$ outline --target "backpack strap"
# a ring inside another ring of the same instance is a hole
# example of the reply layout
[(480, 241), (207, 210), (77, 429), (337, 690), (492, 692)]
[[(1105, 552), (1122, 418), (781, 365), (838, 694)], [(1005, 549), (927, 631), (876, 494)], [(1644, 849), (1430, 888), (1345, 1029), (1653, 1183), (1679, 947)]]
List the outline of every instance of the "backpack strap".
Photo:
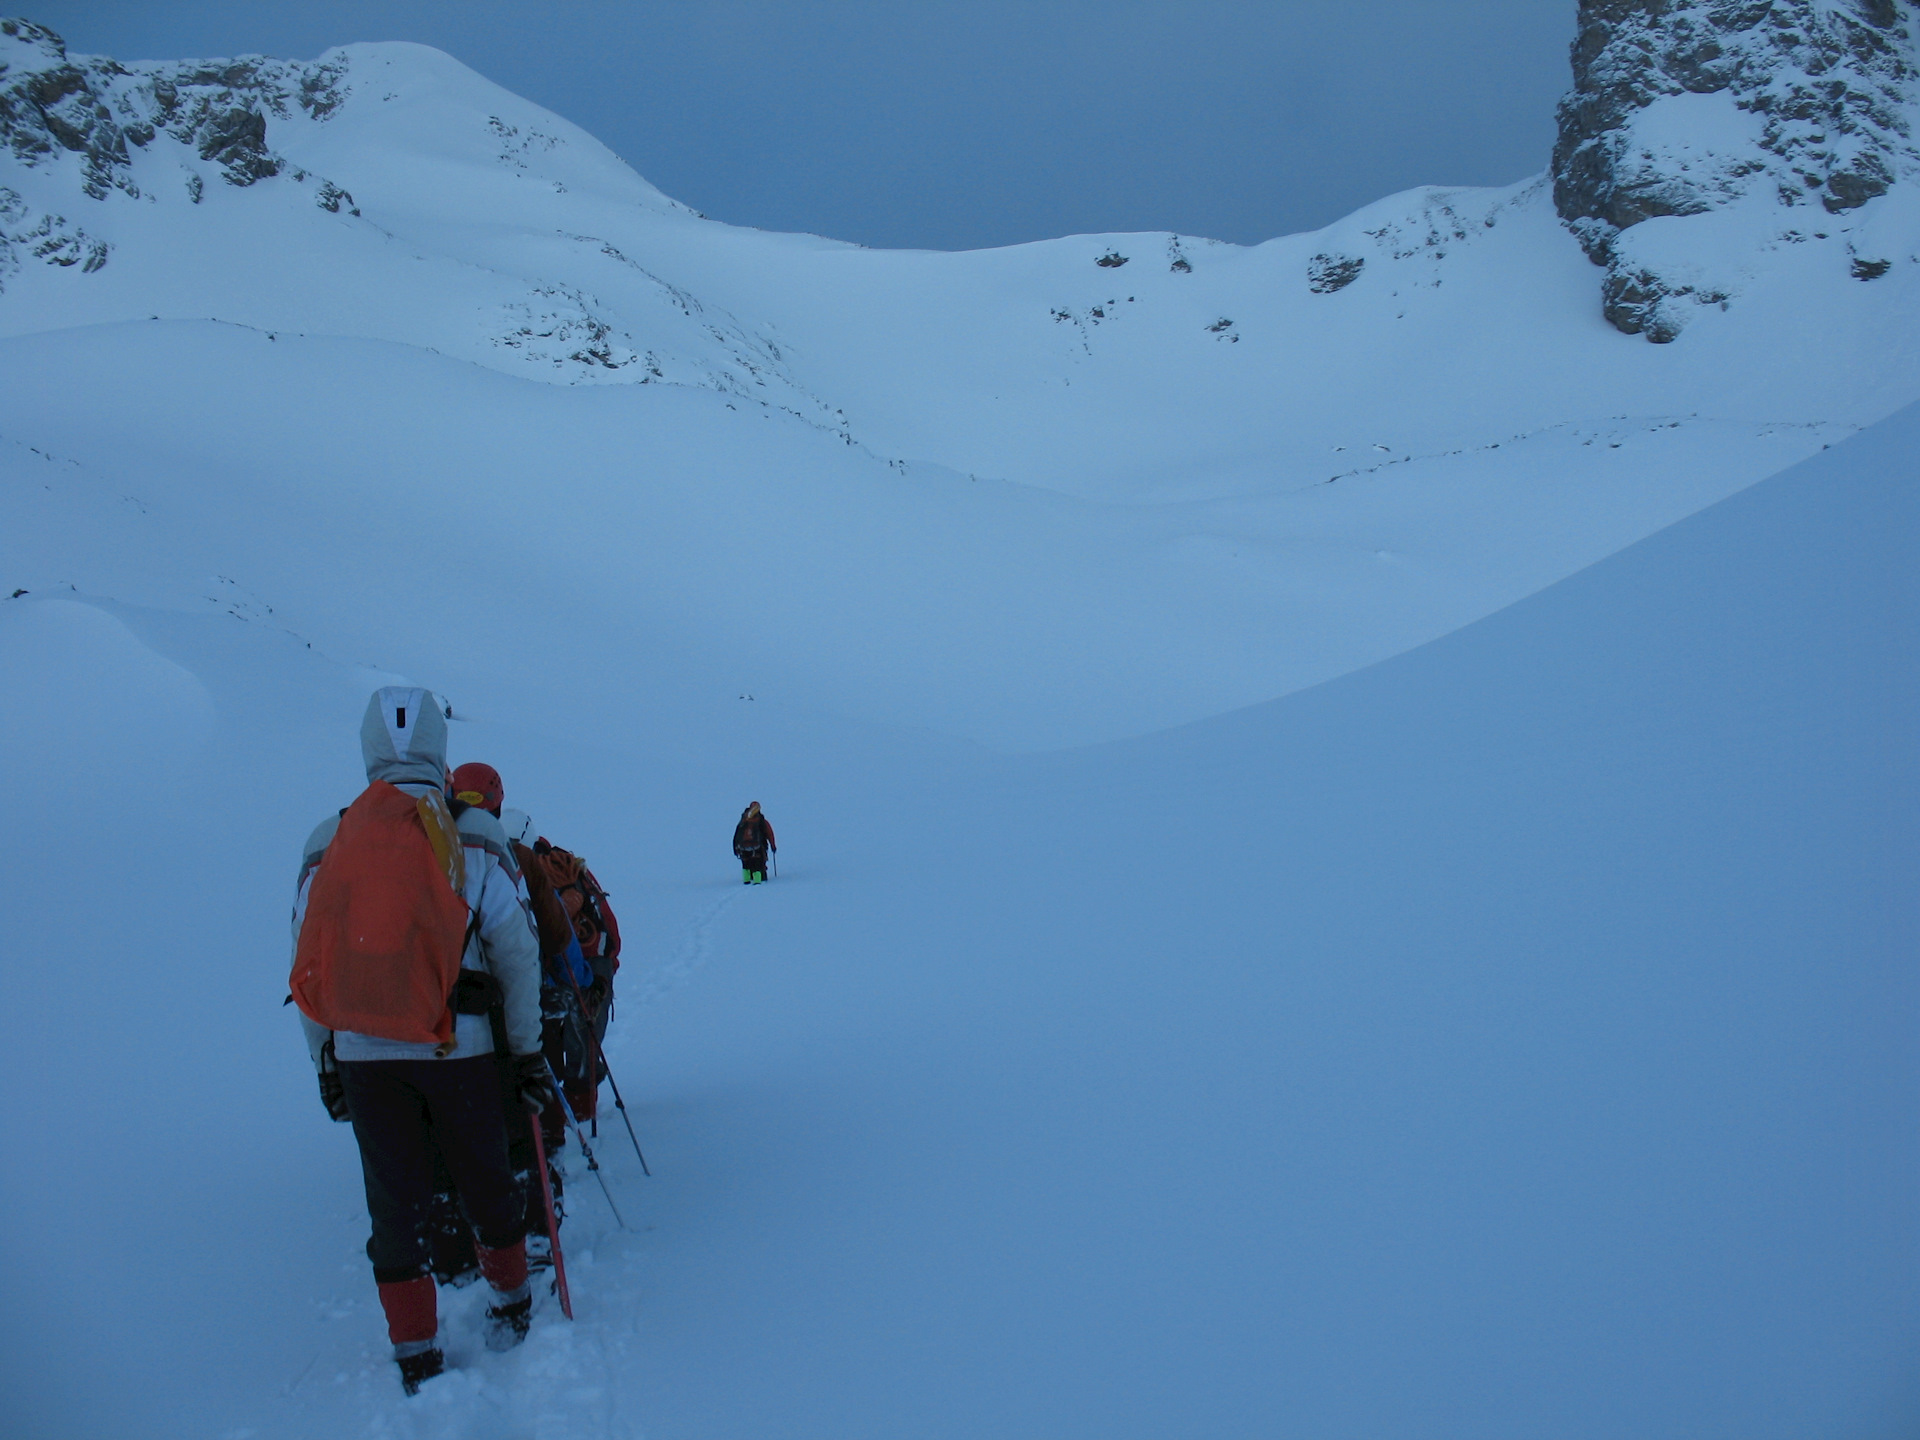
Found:
[(608, 922), (607, 915), (600, 902), (608, 898), (607, 894), (583, 862), (581, 866), (580, 885), (584, 906), (588, 908), (603, 937), (602, 954), (600, 958), (612, 961), (617, 960), (620, 944), (617, 928)]
[[(461, 975), (457, 973), (454, 984), (447, 997), (447, 1010), (453, 1014), (455, 1035), (435, 1048), (435, 1058), (443, 1058), (452, 1051), (458, 1042), (458, 1021), (462, 1011), (455, 1002), (461, 987)], [(477, 936), (483, 912), (481, 904), (475, 904), (471, 909), (471, 915), (464, 934), (460, 954), (462, 975), (465, 971), (465, 955)], [(487, 983), (494, 983), (491, 971), (486, 971)], [(483, 903), (485, 882), (484, 877), (481, 898)]]
[[(469, 923), (464, 936), (461, 953), (463, 965), (466, 953), (477, 937), (483, 913), (482, 906), (477, 904), (473, 907)], [(484, 902), (484, 880), (481, 895)]]

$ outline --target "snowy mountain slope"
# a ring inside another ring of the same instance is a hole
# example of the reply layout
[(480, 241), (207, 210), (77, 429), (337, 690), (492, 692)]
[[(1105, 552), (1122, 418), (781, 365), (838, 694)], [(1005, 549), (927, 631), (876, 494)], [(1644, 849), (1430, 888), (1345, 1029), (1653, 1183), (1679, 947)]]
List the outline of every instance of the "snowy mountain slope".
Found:
[[(356, 46), (317, 62), (72, 63), (16, 25), (5, 39), (0, 391), (0, 799), (26, 849), (0, 876), (0, 1085), (0, 1211), (18, 1241), (0, 1336), (1, 1428), (28, 1437), (1045, 1436), (1899, 1437), (1920, 1417), (1914, 1290), (1913, 682), (1914, 409), (1913, 287), (1905, 180), (1791, 240), (1752, 207), (1655, 218), (1690, 264), (1728, 234), (1746, 279), (1665, 346), (1622, 334), (1546, 183), (1393, 197), (1320, 234), (1242, 250), (1169, 235), (1079, 237), (975, 255), (890, 254), (715, 225), (666, 200), (580, 132), (416, 46)], [(355, 732), (368, 689), (400, 676), (452, 697), (455, 760), (479, 759), (612, 886), (629, 944), (611, 1053), (657, 1178), (602, 1132), (626, 1233), (575, 1161), (569, 1230), (579, 1322), (543, 1307), (521, 1352), (483, 1353), (471, 1293), (446, 1296), (453, 1375), (402, 1401), (375, 1313), (352, 1142), (323, 1118), (284, 997), (286, 908), (299, 838), (361, 787)], [(776, 886), (734, 884), (724, 838), (746, 798), (763, 800), (786, 842)], [(1690, 11), (1593, 0), (1588, 16)]]
[[(13, 160), (0, 163), (23, 216), (56, 216), (87, 246), (34, 258), (23, 218), (0, 297), (0, 333), (16, 337), (2, 435), (184, 516), (215, 515), (230, 493), (204, 477), (240, 466), (264, 476), (289, 460), (259, 427), (234, 431), (227, 396), (262, 416), (299, 416), (316, 497), (337, 490), (320, 457), (517, 516), (511, 543), (557, 556), (604, 642), (649, 630), (649, 643), (706, 653), (729, 686), (1025, 747), (1138, 732), (1245, 705), (1364, 665), (1480, 616), (1791, 462), (1920, 395), (1909, 261), (1862, 282), (1857, 257), (1920, 251), (1911, 185), (1789, 237), (1768, 216), (1732, 210), (1687, 219), (1756, 246), (1738, 304), (1702, 312), (1679, 345), (1650, 347), (1609, 327), (1598, 278), (1541, 179), (1503, 190), (1395, 196), (1317, 234), (1249, 249), (1166, 235), (1083, 236), (976, 254), (877, 252), (709, 223), (652, 189), (582, 132), (415, 45), (357, 46), (310, 64), (73, 62), (38, 31), (6, 36)], [(428, 353), (389, 402), (317, 361), (255, 368), (252, 350), (148, 339), (111, 327), (207, 321), (278, 345), (375, 341)], [(203, 552), (173, 583), (181, 604), (210, 574), (259, 567), (245, 582), (292, 627), (373, 664), (374, 649), (328, 631), (321, 580), (296, 602), (280, 555)], [(82, 549), (35, 545), (8, 586), (71, 582), (117, 594)], [(72, 150), (53, 123), (85, 99), (119, 118), (115, 178), (89, 194), (110, 135)], [(98, 376), (122, 410), (110, 463), (96, 403), (62, 373)], [(619, 540), (591, 580), (575, 582), (581, 523)], [(169, 88), (183, 117), (128, 139)], [(545, 525), (523, 485), (578, 506)], [(43, 119), (28, 94), (80, 84)], [(466, 365), (527, 386), (512, 402)]]
[[(351, 1142), (324, 1119), (281, 1001), (290, 840), (358, 787), (355, 722), (374, 675), (334, 662), (238, 602), (203, 614), (38, 593), (0, 602), (0, 693), (4, 802), (44, 859), (98, 854), (102, 836), (163, 838), (118, 846), (109, 884), (88, 885), (56, 859), (0, 871), (0, 985), (17, 1037), (0, 1055), (4, 1110), (0, 1205), (20, 1236), (1, 1355), (11, 1432), (26, 1437), (862, 1436), (1268, 1434), (1286, 1436), (1895, 1437), (1920, 1414), (1914, 1294), (1916, 833), (1913, 550), (1915, 410), (1444, 640), (1271, 705), (1119, 745), (1013, 759), (764, 702), (714, 705), (697, 676), (651, 656), (621, 712), (580, 715), (545, 688), (557, 661), (513, 629), (522, 598), (503, 589), (448, 593), (313, 532), (366, 611), (394, 610), (462, 671), (454, 756), (497, 763), (510, 792), (610, 878), (630, 941), (611, 1058), (648, 1147), (652, 1182), (610, 1136), (602, 1153), (633, 1232), (618, 1232), (587, 1174), (572, 1170), (575, 1325), (544, 1307), (524, 1351), (485, 1354), (470, 1293), (447, 1296), (454, 1375), (406, 1403), (391, 1380), (360, 1247), (365, 1231)], [(765, 801), (785, 840), (778, 884), (746, 892), (728, 874), (727, 823), (748, 794)], [(168, 579), (152, 547), (122, 561)], [(503, 641), (458, 651), (475, 626)]]
[[(237, 592), (340, 661), (431, 675), (457, 696), (507, 642), (547, 652), (583, 712), (646, 695), (665, 655), (717, 700), (741, 694), (1022, 747), (1139, 733), (1298, 688), (1420, 642), (1631, 541), (1650, 515), (1667, 521), (1718, 498), (1731, 469), (1754, 473), (1837, 430), (1725, 425), (1560, 427), (1521, 445), (1397, 466), (1299, 494), (1281, 511), (1241, 499), (1124, 507), (922, 469), (906, 477), (829, 433), (777, 412), (732, 411), (721, 394), (683, 387), (542, 387), (404, 347), (162, 320), (0, 340), (0, 471), (9, 483), (0, 583), (193, 611)], [(530, 602), (474, 637), (461, 630), (476, 557)], [(1561, 478), (1597, 451), (1615, 458), (1609, 483), (1574, 491)], [(393, 602), (368, 604), (368, 584)]]

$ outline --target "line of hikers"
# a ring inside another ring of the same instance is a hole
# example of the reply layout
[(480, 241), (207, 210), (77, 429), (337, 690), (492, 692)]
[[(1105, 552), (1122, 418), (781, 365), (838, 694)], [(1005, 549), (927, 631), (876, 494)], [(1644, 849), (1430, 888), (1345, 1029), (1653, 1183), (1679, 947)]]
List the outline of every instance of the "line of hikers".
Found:
[(491, 1287), (483, 1337), (489, 1349), (509, 1350), (528, 1335), (533, 1304), (529, 1270), (553, 1264), (563, 1176), (553, 1156), (564, 1146), (568, 1108), (581, 1124), (595, 1115), (620, 947), (619, 928), (605, 892), (580, 858), (545, 841), (524, 811), (504, 809), (502, 780), (491, 766), (471, 762), (448, 772), (446, 709), (427, 689), (388, 686), (372, 696), (360, 730), (368, 787), (352, 805), (319, 824), (307, 841), (297, 883), (290, 1000), (297, 1004), (327, 1113), (355, 1128), (373, 1231), (366, 1246), (405, 1391), (442, 1372), (435, 1282), (461, 1286), (483, 1276)]
[[(556, 1160), (571, 1120), (591, 1170), (596, 1165), (579, 1126), (594, 1123), (601, 1081), (612, 1080), (601, 1055), (620, 961), (620, 931), (607, 894), (582, 859), (542, 838), (526, 811), (504, 808), (504, 783), (494, 767), (475, 761), (447, 770), (448, 707), (422, 687), (386, 687), (371, 697), (359, 731), (368, 787), (351, 805), (323, 821), (306, 840), (296, 888), (289, 1002), (297, 1005), (324, 1106), (333, 1121), (352, 1124), (361, 1159), (372, 1234), (366, 1246), (405, 1392), (442, 1372), (436, 1285), (490, 1284), (483, 1339), (490, 1350), (509, 1350), (525, 1339), (533, 1316), (530, 1272), (552, 1267), (563, 1308), (570, 1312), (559, 1240), (564, 1176)], [(747, 884), (764, 882), (775, 834), (755, 801), (736, 825), (733, 846)]]

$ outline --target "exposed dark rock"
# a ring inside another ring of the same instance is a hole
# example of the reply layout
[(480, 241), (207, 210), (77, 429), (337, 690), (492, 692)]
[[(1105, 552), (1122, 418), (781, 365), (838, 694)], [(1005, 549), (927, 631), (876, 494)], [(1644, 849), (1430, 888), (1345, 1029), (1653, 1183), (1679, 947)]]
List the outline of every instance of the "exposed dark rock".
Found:
[(0, 290), (4, 290), (4, 282), (20, 268), (22, 254), (63, 268), (78, 265), (85, 274), (97, 271), (106, 264), (112, 247), (90, 236), (62, 216), (34, 212), (19, 193), (7, 187), (0, 187)]
[(1308, 281), (1310, 290), (1317, 294), (1328, 294), (1336, 292), (1351, 284), (1362, 272), (1366, 261), (1359, 257), (1321, 253), (1313, 256), (1308, 263)]
[(1110, 251), (1096, 259), (1096, 265), (1107, 268), (1117, 268), (1126, 264), (1130, 257), (1124, 256), (1114, 251)]
[(267, 150), (265, 117), (251, 108), (237, 106), (212, 114), (198, 129), (198, 151), (200, 158), (221, 164), (230, 183), (244, 186), (279, 173), (280, 161)]
[(1826, 186), (1828, 193), (1822, 196), (1822, 203), (1829, 212), (1836, 214), (1863, 205), (1869, 200), (1885, 193), (1892, 182), (1883, 163), (1877, 155), (1862, 155), (1855, 170), (1837, 172), (1827, 177)]
[(1851, 266), (1851, 273), (1854, 278), (1864, 281), (1868, 281), (1880, 278), (1890, 271), (1893, 262), (1887, 259), (1875, 259), (1855, 258)]
[(344, 207), (353, 215), (358, 216), (360, 212), (355, 205), (351, 194), (331, 181), (323, 181), (316, 194), (316, 202), (319, 207), (332, 213), (337, 213)]
[[(165, 134), (204, 161), (218, 166), (228, 184), (248, 186), (280, 173), (284, 162), (268, 146), (270, 119), (290, 117), (296, 105), (317, 119), (325, 119), (344, 99), (345, 62), (339, 59), (306, 66), (260, 58), (130, 67), (100, 57), (71, 57), (55, 32), (23, 20), (0, 20), (0, 144), (27, 169), (65, 163), (63, 156), (79, 157), (81, 191), (93, 200), (105, 200), (114, 191), (139, 199), (130, 157)], [(18, 270), (23, 256), (91, 273), (106, 264), (111, 248), (62, 216), (31, 212), (17, 192), (0, 188), (0, 281)], [(200, 202), (204, 184), (201, 174), (189, 173), (186, 183), (190, 200)]]
[[(1759, 194), (1791, 207), (1816, 197), (1833, 214), (1857, 208), (1888, 190), (1900, 175), (1920, 172), (1907, 118), (1916, 75), (1908, 0), (1582, 0), (1572, 56), (1574, 87), (1560, 104), (1552, 171), (1557, 211), (1596, 263), (1608, 267), (1607, 316), (1624, 330), (1657, 339), (1682, 321), (1672, 298), (1687, 293), (1704, 302), (1707, 294), (1661, 281), (1616, 252), (1621, 233), (1655, 217), (1699, 215)], [(1685, 95), (1725, 95), (1734, 107), (1753, 117), (1755, 141), (1738, 153), (1695, 153), (1684, 163), (1635, 133), (1638, 116), (1657, 101)], [(1665, 300), (1639, 301), (1651, 278)]]
[(91, 198), (102, 199), (114, 188), (137, 198), (138, 189), (131, 177), (130, 150), (148, 147), (162, 130), (218, 166), (229, 183), (244, 187), (280, 173), (283, 162), (268, 146), (269, 118), (291, 116), (296, 105), (318, 120), (328, 117), (344, 99), (345, 62), (337, 60), (305, 65), (254, 57), (212, 63), (198, 62), (130, 68), (105, 58), (70, 58), (58, 34), (28, 21), (0, 20), (0, 138), (18, 161), (30, 167), (46, 163), (59, 151), (83, 155), (82, 188)]
[(1688, 304), (1727, 304), (1728, 296), (1718, 291), (1703, 291), (1693, 285), (1675, 284), (1645, 268), (1629, 270), (1617, 266), (1611, 270), (1602, 285), (1603, 312), (1608, 321), (1625, 334), (1643, 334), (1652, 343), (1669, 343), (1677, 338), (1685, 323)]

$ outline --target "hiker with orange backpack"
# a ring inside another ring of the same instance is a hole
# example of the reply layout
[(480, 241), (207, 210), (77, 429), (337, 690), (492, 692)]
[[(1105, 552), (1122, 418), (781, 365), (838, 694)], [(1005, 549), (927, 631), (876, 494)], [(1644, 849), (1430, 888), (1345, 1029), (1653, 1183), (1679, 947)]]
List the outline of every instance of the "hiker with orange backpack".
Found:
[(293, 917), (295, 956), (291, 982), (329, 1116), (355, 1127), (372, 1230), (367, 1248), (403, 1386), (409, 1395), (444, 1367), (427, 1235), (436, 1153), (457, 1187), (491, 1291), (483, 1336), (489, 1349), (508, 1350), (525, 1338), (531, 1320), (523, 1198), (509, 1167), (490, 1010), (498, 1002), (518, 1096), (533, 1114), (555, 1102), (553, 1082), (540, 1046), (539, 949), (516, 862), (497, 818), (471, 806), (454, 818), (447, 803), (446, 726), (440, 700), (425, 689), (389, 686), (373, 694), (360, 729), (368, 787), (352, 806), (318, 826), (305, 846)]

